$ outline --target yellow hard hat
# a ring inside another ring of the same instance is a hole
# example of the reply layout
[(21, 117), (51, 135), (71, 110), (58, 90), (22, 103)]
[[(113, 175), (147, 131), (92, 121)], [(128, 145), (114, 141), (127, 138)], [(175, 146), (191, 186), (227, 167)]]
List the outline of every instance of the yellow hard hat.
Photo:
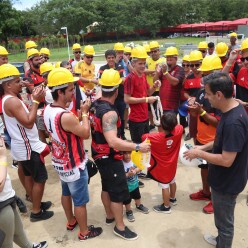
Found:
[(47, 48), (41, 48), (40, 50), (40, 54), (44, 54), (50, 56), (50, 50)]
[(143, 46), (146, 50), (147, 54), (149, 52), (151, 52), (149, 44), (144, 44)]
[(115, 43), (114, 48), (115, 51), (124, 51), (124, 45), (122, 43), (118, 42), (119, 43)]
[(1, 46), (0, 47), (0, 55), (8, 55), (9, 54), (5, 47)]
[(31, 41), (27, 41), (25, 44), (25, 49), (28, 50), (26, 49), (36, 48), (38, 46), (35, 42), (30, 40)]
[(74, 68), (74, 73), (76, 74), (80, 74), (80, 76), (82, 72), (81, 65), (83, 62), (84, 61), (80, 61), (78, 62), (77, 62)]
[(199, 49), (208, 49), (208, 43), (204, 41), (200, 42), (199, 41), (198, 48)]
[(59, 61), (55, 63), (55, 68), (60, 68), (61, 61)]
[(72, 50), (80, 49), (81, 51), (81, 47), (79, 43), (75, 43), (74, 45), (73, 43)]
[(157, 48), (159, 48), (160, 47), (158, 42), (156, 41), (151, 41), (149, 44), (150, 49)]
[(32, 49), (29, 49), (27, 53), (27, 57), (28, 59), (32, 58), (36, 56), (40, 56), (40, 54), (38, 50), (34, 48), (30, 48)]
[(124, 53), (131, 53), (132, 52), (132, 48), (128, 46), (127, 45), (124, 49)]
[(0, 84), (1, 84), (6, 81), (8, 81), (12, 79), (14, 79), (14, 77), (19, 77), (20, 75), (20, 73), (16, 67), (10, 64), (4, 64), (0, 66)]
[(73, 77), (73, 75), (68, 69), (64, 68), (60, 67), (62, 68), (56, 68), (51, 71), (48, 75), (48, 82), (47, 86), (52, 88), (52, 91), (54, 91), (58, 89), (64, 88), (68, 86), (68, 84), (79, 80), (79, 78), (77, 77)]
[(213, 58), (212, 55), (210, 56), (205, 56), (207, 57), (203, 58), (202, 63), (199, 69), (196, 69), (199, 71), (206, 72), (214, 70), (212, 68), (212, 62)]
[(183, 59), (182, 60), (182, 61), (186, 61), (189, 62), (190, 60), (190, 56), (188, 55), (184, 55)]
[(85, 46), (84, 51), (83, 49), (84, 54), (91, 55), (95, 55), (94, 47), (90, 45), (86, 45), (88, 46)]
[(241, 46), (241, 50), (243, 50), (248, 49), (248, 38), (246, 38), (246, 39), (242, 41)]
[(217, 44), (215, 48), (215, 50), (216, 54), (220, 57), (222, 57), (226, 55), (228, 50), (228, 45), (225, 43), (223, 42), (221, 42)]
[(190, 62), (197, 61), (201, 61), (203, 59), (202, 54), (201, 52), (197, 50), (194, 50), (190, 52), (189, 59)]
[(229, 34), (229, 37), (237, 37), (237, 33), (235, 32), (233, 32)]
[(52, 63), (48, 62), (46, 62), (40, 65), (40, 74), (43, 75), (45, 73), (49, 72), (54, 69), (54, 65), (53, 67)]
[(217, 55), (213, 55), (212, 62), (212, 69), (215, 70), (219, 70), (223, 68), (221, 60)]
[(114, 87), (119, 85), (120, 83), (121, 85), (122, 79), (121, 80), (120, 76), (119, 72), (113, 69), (107, 69), (105, 70), (104, 70), (102, 75), (100, 79), (99, 78), (99, 83), (101, 86), (105, 86)]
[(146, 59), (148, 56), (146, 51), (144, 47), (142, 46), (138, 46), (134, 48), (133, 49), (131, 55), (132, 58), (142, 59)]
[(171, 47), (173, 46), (169, 47), (166, 49), (166, 51), (164, 55), (167, 56), (178, 56), (179, 55), (178, 50), (176, 47)]

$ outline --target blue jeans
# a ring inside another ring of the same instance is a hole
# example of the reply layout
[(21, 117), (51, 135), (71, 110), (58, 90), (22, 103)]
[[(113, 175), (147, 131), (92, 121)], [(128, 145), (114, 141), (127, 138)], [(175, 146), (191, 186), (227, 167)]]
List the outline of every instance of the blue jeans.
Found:
[(234, 210), (235, 208), (237, 195), (232, 195), (218, 192), (211, 188), (212, 194), (212, 200), (214, 211), (214, 216), (216, 228), (218, 229), (218, 235), (216, 239), (217, 243), (216, 248), (231, 248), (234, 234)]

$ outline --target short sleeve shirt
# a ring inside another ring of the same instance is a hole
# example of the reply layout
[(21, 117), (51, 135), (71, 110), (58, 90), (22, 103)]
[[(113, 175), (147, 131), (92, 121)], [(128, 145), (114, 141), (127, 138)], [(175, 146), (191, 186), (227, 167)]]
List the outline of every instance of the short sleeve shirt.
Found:
[(225, 113), (223, 113), (217, 129), (212, 153), (216, 154), (220, 154), (224, 151), (229, 152), (237, 152), (236, 158), (233, 163), (230, 167), (225, 167), (216, 165), (209, 163), (209, 173), (208, 177), (209, 185), (215, 190), (222, 193), (233, 194), (233, 195), (238, 194), (245, 188), (247, 182), (248, 176), (248, 161), (247, 157), (248, 145), (248, 116), (245, 111), (242, 105), (239, 104), (238, 106)]
[[(134, 72), (133, 72), (129, 74), (125, 80), (124, 85), (124, 93), (136, 98), (142, 98), (147, 97), (147, 92), (150, 87), (149, 86), (147, 82), (145, 74), (144, 74), (140, 77)], [(143, 122), (147, 120), (148, 120), (148, 105), (145, 101), (144, 103), (132, 104), (130, 104), (130, 113), (129, 118), (131, 121), (138, 122)]]

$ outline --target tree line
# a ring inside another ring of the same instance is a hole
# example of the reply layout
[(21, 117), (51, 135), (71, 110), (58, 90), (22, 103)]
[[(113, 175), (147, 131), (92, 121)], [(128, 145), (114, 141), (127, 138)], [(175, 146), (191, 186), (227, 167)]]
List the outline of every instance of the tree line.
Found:
[(82, 38), (87, 32), (87, 26), (95, 22), (100, 24), (94, 27), (93, 32), (102, 34), (103, 37), (105, 32), (115, 32), (117, 40), (119, 35), (132, 32), (136, 30), (144, 30), (149, 32), (151, 36), (155, 36), (160, 29), (184, 23), (193, 23), (210, 21), (231, 20), (247, 17), (248, 7), (248, 1), (238, 0), (199, 0), (195, 1), (189, 0), (145, 0), (141, 1), (135, 0), (65, 0), (42, 0), (31, 9), (20, 11), (13, 8), (13, 1), (9, 0), (0, 0), (0, 43), (4, 42), (8, 45), (8, 38), (18, 36), (28, 37), (37, 35), (40, 36), (52, 36), (56, 38), (58, 35), (63, 33), (61, 27), (66, 26), (71, 35), (80, 35)]

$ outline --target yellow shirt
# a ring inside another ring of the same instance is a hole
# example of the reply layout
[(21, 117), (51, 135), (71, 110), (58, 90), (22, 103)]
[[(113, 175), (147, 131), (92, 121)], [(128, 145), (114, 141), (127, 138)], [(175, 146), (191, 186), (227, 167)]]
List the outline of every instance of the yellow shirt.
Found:
[[(166, 59), (162, 57), (155, 61), (150, 57), (148, 57), (146, 62), (147, 64), (147, 69), (150, 70), (155, 70), (157, 64), (161, 64), (166, 62)], [(152, 75), (147, 75), (146, 77), (149, 85), (150, 85), (151, 88), (153, 85), (153, 77)], [(159, 91), (159, 88), (157, 88), (156, 91)]]
[[(81, 76), (88, 79), (94, 79), (95, 77), (95, 66), (94, 64), (88, 65), (84, 60), (81, 64)], [(90, 90), (92, 90), (94, 87), (94, 83), (84, 83), (85, 87), (86, 88)]]

